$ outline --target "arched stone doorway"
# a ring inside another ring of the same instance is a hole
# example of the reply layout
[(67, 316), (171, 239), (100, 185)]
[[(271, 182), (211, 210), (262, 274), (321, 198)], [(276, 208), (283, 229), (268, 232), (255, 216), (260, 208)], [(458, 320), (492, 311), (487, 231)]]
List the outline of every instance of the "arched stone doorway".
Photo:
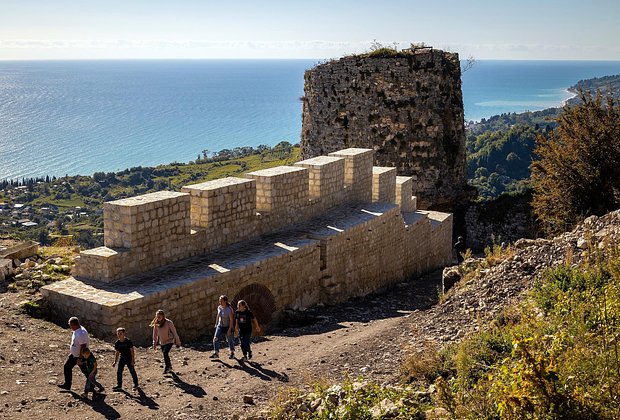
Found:
[(274, 296), (266, 286), (256, 283), (243, 287), (234, 297), (231, 301), (231, 303), (236, 310), (237, 306), (237, 302), (240, 300), (245, 300), (248, 304), (251, 310), (256, 317), (261, 326), (265, 326), (271, 321), (273, 313), (276, 311), (276, 304)]

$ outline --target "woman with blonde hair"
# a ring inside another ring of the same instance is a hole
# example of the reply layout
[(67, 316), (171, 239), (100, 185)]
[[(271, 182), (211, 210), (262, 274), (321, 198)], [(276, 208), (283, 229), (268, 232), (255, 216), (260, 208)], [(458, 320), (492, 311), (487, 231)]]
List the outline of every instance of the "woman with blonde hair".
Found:
[(150, 325), (153, 329), (153, 349), (156, 349), (158, 343), (160, 344), (163, 355), (165, 365), (164, 374), (173, 372), (169, 353), (173, 345), (176, 344), (177, 348), (181, 346), (181, 341), (178, 335), (175, 327), (172, 321), (166, 318), (164, 310), (159, 309)]

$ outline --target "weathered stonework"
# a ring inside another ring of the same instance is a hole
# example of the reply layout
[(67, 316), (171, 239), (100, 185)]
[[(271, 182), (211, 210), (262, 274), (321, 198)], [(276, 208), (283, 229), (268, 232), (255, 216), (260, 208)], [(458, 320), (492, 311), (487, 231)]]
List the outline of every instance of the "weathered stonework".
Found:
[(301, 161), (296, 164), (246, 174), (246, 178), (227, 178), (186, 186), (181, 193), (161, 192), (107, 203), (104, 208), (105, 246), (81, 252), (73, 278), (42, 287), (41, 291), (55, 317), (62, 320), (74, 315), (80, 317), (91, 332), (104, 338), (113, 339), (116, 328), (122, 325), (138, 344), (148, 344), (150, 333), (147, 326), (157, 309), (164, 308), (178, 327), (184, 339), (191, 339), (211, 331), (219, 294), (227, 294), (233, 301), (245, 298), (263, 323), (283, 308), (302, 308), (322, 302), (332, 303), (367, 294), (411, 276), (448, 264), (451, 260), (452, 214), (417, 211), (411, 192), (411, 178), (395, 176), (394, 168), (372, 168), (372, 150), (353, 148), (335, 152), (328, 156)]
[(23, 260), (37, 255), (39, 243), (32, 241), (26, 241), (10, 247), (0, 251), (0, 259), (7, 259), (11, 260), (18, 259)]
[(373, 148), (375, 165), (397, 168), (398, 175), (412, 176), (413, 180), (413, 191), (421, 208), (449, 207), (460, 200), (466, 180), (464, 116), (458, 54), (427, 48), (410, 51), (406, 50), (390, 57), (368, 56), (352, 56), (320, 65), (306, 72), (303, 105), (301, 151), (303, 159), (326, 154), (348, 147)]
[(487, 247), (491, 247), (495, 244), (512, 243), (522, 238), (537, 238), (542, 234), (537, 224), (531, 205), (531, 198), (527, 195), (504, 195), (491, 201), (471, 204), (464, 215), (464, 226), (458, 226), (462, 230), (466, 230), (465, 238), (467, 247), (476, 252), (481, 252)]

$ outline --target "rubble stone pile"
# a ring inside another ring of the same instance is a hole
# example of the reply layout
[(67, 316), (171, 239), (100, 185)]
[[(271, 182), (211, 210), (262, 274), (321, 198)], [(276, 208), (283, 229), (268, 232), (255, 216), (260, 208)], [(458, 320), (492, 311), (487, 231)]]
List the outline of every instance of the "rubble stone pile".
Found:
[(487, 268), (480, 269), (476, 276), (463, 276), (469, 267), (484, 265), (483, 259), (470, 259), (465, 261), (461, 267), (450, 267), (444, 270), (444, 281), (448, 282), (447, 278), (454, 275), (455, 271), (459, 272), (463, 278), (455, 287), (446, 294), (443, 303), (435, 306), (417, 327), (421, 337), (432, 337), (441, 343), (460, 339), (468, 333), (486, 328), (495, 317), (506, 307), (520, 298), (546, 270), (568, 262), (576, 266), (594, 249), (604, 252), (609, 249), (608, 245), (620, 243), (620, 211), (615, 211), (601, 217), (591, 216), (575, 229), (552, 239), (519, 239), (512, 247), (512, 255), (497, 265)]

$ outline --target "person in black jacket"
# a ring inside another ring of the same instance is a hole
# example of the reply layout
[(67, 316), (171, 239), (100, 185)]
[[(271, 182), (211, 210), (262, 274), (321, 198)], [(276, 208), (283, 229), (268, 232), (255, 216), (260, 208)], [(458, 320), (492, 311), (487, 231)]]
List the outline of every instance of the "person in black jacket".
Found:
[(467, 248), (463, 237), (459, 236), (457, 241), (454, 245), (454, 248), (456, 252), (457, 256), (457, 264), (461, 264), (464, 260), (463, 254), (466, 252)]

